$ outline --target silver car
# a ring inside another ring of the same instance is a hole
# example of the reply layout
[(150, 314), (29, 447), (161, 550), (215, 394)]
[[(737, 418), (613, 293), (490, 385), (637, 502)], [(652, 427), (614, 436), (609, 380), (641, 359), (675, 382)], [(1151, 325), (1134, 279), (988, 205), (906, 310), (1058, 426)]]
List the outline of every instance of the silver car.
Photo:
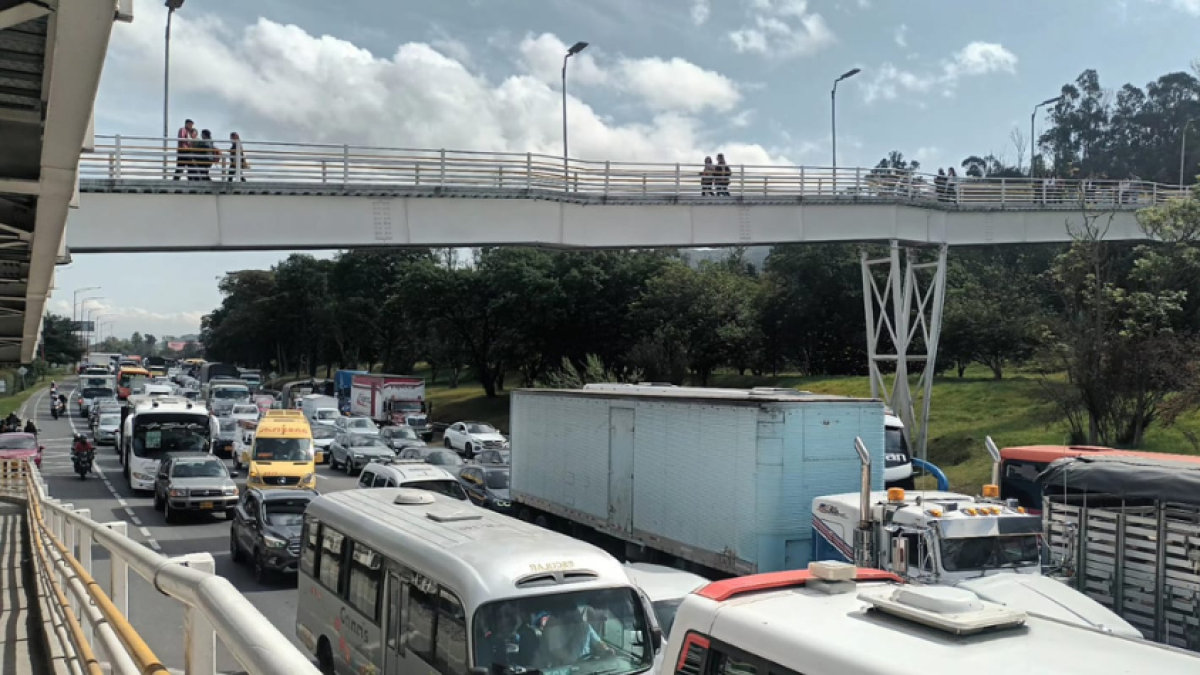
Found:
[(118, 432), (121, 420), (121, 416), (119, 411), (113, 412), (102, 412), (97, 418), (97, 423), (94, 429), (94, 439), (98, 445), (116, 444)]
[(238, 472), (230, 473), (222, 460), (210, 454), (202, 453), (182, 453), (170, 456), (161, 462), (156, 478), (154, 504), (156, 510), (163, 510), (166, 521), (173, 524), (183, 512), (221, 513), (232, 521), (239, 491), (233, 479)]
[(395, 452), (390, 448), (377, 436), (355, 433), (343, 433), (336, 437), (330, 448), (330, 468), (334, 470), (342, 467), (348, 475), (354, 475), (367, 464), (373, 461), (383, 461), (395, 458)]

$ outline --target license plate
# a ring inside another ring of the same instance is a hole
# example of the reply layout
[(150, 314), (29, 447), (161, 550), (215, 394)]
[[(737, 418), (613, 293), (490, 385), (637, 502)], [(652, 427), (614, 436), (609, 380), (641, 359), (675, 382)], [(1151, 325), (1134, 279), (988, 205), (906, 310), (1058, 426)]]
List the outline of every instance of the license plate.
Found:
[(203, 509), (213, 509), (214, 507), (214, 503), (212, 502), (201, 502), (200, 504), (200, 508)]

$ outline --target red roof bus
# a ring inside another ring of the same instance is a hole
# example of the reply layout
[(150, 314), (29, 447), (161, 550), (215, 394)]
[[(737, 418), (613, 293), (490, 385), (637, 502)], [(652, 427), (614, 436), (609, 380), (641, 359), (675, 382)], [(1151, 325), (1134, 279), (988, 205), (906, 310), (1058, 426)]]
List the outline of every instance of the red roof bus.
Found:
[(1038, 475), (1057, 459), (1093, 454), (1110, 454), (1143, 457), (1165, 461), (1179, 461), (1193, 464), (1200, 463), (1200, 456), (1127, 450), (1095, 446), (1047, 446), (1021, 446), (1004, 448), (1000, 451), (1001, 457), (1001, 497), (1005, 499), (1017, 499), (1019, 504), (1034, 513), (1039, 513), (1042, 505), (1040, 489), (1036, 481)]

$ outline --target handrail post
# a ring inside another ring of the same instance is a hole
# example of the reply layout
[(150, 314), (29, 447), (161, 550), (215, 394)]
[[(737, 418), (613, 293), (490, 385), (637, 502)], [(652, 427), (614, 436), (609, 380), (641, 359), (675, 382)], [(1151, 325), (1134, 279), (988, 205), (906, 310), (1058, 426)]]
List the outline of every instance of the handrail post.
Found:
[(805, 167), (801, 165), (800, 170), (800, 178), (799, 191), (798, 189), (799, 196), (804, 196), (805, 192)]
[[(110, 576), (109, 597), (123, 616), (129, 617), (128, 588), (129, 564), (119, 554), (110, 551)], [(124, 521), (116, 521), (102, 524), (104, 527), (123, 537), (128, 537), (128, 523)]]
[(346, 187), (349, 183), (350, 162), (348, 145), (343, 145), (343, 186)]
[[(84, 570), (89, 576), (93, 574), (93, 557), (92, 553), (93, 540), (90, 531), (80, 529), (78, 542), (79, 550), (78, 559)], [(95, 645), (94, 628), (90, 622), (84, 622), (82, 626), (86, 640), (90, 644)], [(80, 516), (91, 519), (91, 509), (81, 509), (75, 512)]]
[(327, 160), (321, 160), (321, 183), (327, 183)]
[[(199, 609), (185, 606), (183, 631), (185, 644), (184, 665), (185, 675), (213, 675), (216, 670), (216, 632), (208, 620)], [(172, 560), (195, 570), (208, 574), (215, 574), (215, 564), (210, 553), (202, 553), (184, 556)]]
[(421, 177), (421, 164), (419, 163), (415, 165), (414, 177), (414, 181), (415, 186), (419, 186)]
[(115, 180), (122, 180), (122, 139), (120, 134), (115, 135), (115, 153), (116, 165)]
[(532, 189), (532, 153), (527, 151), (526, 156), (526, 189)]
[(439, 186), (443, 187), (445, 186), (446, 170), (446, 151), (443, 147), (440, 151), (439, 181)]
[(680, 163), (677, 162), (675, 165), (675, 195), (678, 199), (681, 193), (681, 170)]
[(643, 197), (647, 195), (647, 174), (643, 172)]
[(1001, 206), (1004, 207), (1006, 206), (1006, 196), (1007, 198), (1006, 189), (1006, 177), (1001, 177)]
[(1153, 204), (1157, 205), (1159, 200), (1158, 197), (1158, 183), (1154, 181), (1153, 186)]
[(499, 168), (498, 188), (503, 189), (504, 185), (504, 167), (502, 164)]
[(856, 196), (860, 195), (863, 191), (862, 182), (862, 167), (856, 167), (855, 172), (855, 192)]
[(745, 193), (745, 165), (739, 165), (739, 197), (744, 197)]
[(603, 194), (606, 198), (609, 193), (610, 181), (611, 161), (606, 159), (605, 163), (604, 186)]

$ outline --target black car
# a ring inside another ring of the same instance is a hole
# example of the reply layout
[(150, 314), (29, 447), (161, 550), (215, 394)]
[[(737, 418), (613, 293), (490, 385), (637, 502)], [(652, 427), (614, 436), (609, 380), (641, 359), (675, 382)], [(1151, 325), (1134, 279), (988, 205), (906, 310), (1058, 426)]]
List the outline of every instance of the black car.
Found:
[(233, 562), (243, 562), (248, 556), (252, 562), (255, 579), (264, 584), (276, 573), (295, 574), (298, 570), (301, 531), (305, 507), (320, 493), (308, 490), (248, 488), (235, 508), (230, 534), (230, 551)]
[(465, 490), (471, 502), (479, 506), (503, 513), (510, 513), (513, 507), (509, 491), (510, 477), (510, 468), (505, 466), (486, 465), (474, 466), (469, 465), (462, 468), (459, 474), (459, 479)]

